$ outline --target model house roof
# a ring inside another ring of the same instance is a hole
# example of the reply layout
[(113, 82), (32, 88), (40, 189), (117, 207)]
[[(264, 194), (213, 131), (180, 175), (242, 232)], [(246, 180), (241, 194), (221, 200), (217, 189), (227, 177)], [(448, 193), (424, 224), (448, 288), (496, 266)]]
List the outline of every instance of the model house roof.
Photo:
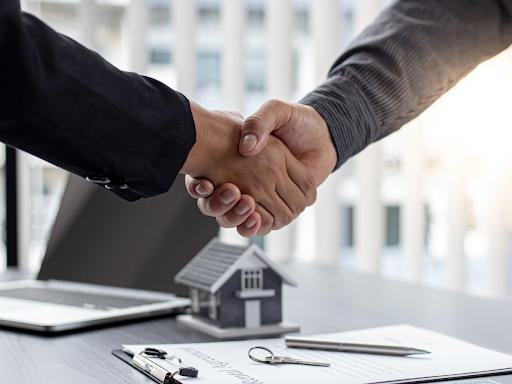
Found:
[(185, 285), (214, 293), (218, 291), (224, 284), (237, 270), (246, 267), (250, 261), (253, 265), (264, 266), (270, 268), (280, 276), (284, 283), (295, 286), (295, 281), (278, 265), (269, 259), (261, 249), (255, 244), (248, 246), (239, 246), (220, 243), (217, 238), (213, 238), (174, 278), (176, 283)]

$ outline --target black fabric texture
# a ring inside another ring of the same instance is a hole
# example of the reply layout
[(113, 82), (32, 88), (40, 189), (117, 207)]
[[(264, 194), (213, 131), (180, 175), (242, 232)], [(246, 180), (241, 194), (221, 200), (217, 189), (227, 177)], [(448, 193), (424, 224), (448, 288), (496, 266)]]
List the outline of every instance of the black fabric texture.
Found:
[(153, 196), (168, 191), (195, 142), (195, 128), (188, 100), (180, 93), (153, 79), (117, 69), (99, 55), (67, 37), (56, 32), (37, 18), (21, 12), (18, 0), (0, 0), (0, 141), (32, 154), (80, 176), (103, 176), (128, 185), (128, 189), (112, 191), (125, 200), (132, 201)]
[(512, 42), (512, 0), (399, 0), (388, 8), (350, 44), (333, 65), (326, 82), (305, 96), (300, 102), (313, 107), (324, 117), (332, 134), (338, 153), (337, 169), (350, 157), (356, 154), (370, 144), (388, 135), (416, 117), (482, 62), (494, 56), (508, 47)]

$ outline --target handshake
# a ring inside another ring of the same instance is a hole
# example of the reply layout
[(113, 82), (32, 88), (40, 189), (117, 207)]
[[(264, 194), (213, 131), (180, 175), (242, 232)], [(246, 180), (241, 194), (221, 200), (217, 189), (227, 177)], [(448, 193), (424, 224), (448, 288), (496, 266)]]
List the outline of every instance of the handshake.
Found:
[(337, 163), (337, 152), (330, 132), (324, 119), (314, 108), (305, 105), (272, 100), (263, 104), (258, 111), (245, 120), (238, 113), (206, 110), (191, 101), (191, 109), (196, 128), (196, 142), (180, 172), (187, 175), (186, 183), (189, 194), (198, 199), (198, 205), (203, 214), (216, 217), (219, 224), (226, 228), (236, 227), (239, 234), (245, 237), (268, 234), (272, 230), (279, 229), (289, 224), (308, 206), (313, 204), (316, 199), (316, 189), (334, 169)]

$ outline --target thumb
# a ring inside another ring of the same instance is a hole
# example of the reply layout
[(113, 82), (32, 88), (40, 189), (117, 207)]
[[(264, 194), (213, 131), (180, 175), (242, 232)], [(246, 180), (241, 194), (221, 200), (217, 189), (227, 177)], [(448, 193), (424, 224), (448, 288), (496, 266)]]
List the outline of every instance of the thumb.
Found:
[(239, 150), (242, 155), (247, 156), (252, 156), (258, 154), (267, 144), (269, 135), (280, 128), (288, 118), (290, 109), (288, 104), (279, 100), (269, 100), (262, 105), (256, 112), (245, 120), (242, 127), (239, 145)]

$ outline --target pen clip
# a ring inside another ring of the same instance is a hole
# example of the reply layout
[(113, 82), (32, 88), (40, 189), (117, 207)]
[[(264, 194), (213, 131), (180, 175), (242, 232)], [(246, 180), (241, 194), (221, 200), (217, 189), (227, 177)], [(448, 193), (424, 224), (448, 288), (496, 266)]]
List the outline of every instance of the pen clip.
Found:
[(182, 384), (181, 382), (174, 378), (174, 374), (149, 359), (138, 353), (134, 353), (132, 361), (134, 365), (143, 370), (153, 377), (154, 377), (165, 384)]

